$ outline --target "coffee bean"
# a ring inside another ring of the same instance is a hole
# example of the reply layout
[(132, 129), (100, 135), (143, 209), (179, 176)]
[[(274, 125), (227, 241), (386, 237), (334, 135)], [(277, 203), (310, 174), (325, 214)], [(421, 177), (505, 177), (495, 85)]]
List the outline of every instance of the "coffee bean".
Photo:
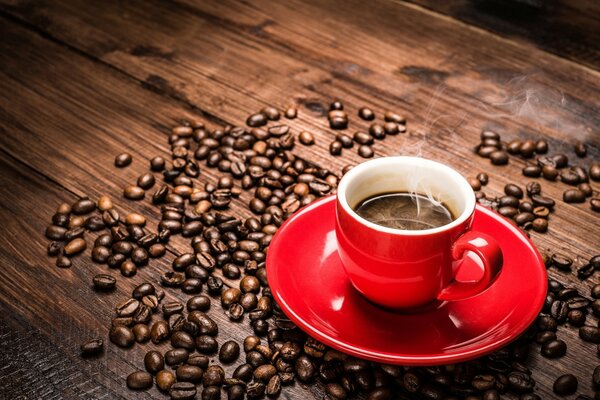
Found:
[(535, 383), (527, 373), (521, 372), (511, 372), (508, 376), (508, 383), (511, 389), (512, 389), (518, 393), (525, 393), (530, 392), (533, 390)]
[(542, 233), (547, 232), (548, 228), (548, 223), (547, 219), (541, 218), (535, 218), (532, 222), (532, 228), (534, 231)]
[(295, 107), (291, 106), (292, 107), (288, 107), (285, 111), (285, 117), (288, 119), (293, 119), (297, 117), (297, 110)]
[(201, 335), (196, 338), (195, 342), (196, 348), (200, 353), (209, 355), (213, 354), (217, 351), (218, 347), (218, 343), (214, 337), (207, 335)]
[(573, 260), (567, 256), (560, 253), (554, 253), (551, 257), (551, 264), (560, 270), (569, 271), (573, 262)]
[(313, 134), (307, 131), (303, 131), (298, 135), (298, 140), (303, 144), (308, 146), (313, 144), (315, 143), (315, 139)]
[(225, 377), (225, 373), (223, 368), (217, 365), (210, 365), (207, 369), (203, 376), (202, 380), (202, 384), (206, 387), (207, 386), (221, 386)]
[(144, 371), (137, 371), (129, 374), (126, 381), (128, 389), (135, 390), (146, 390), (150, 388), (153, 384), (153, 380), (152, 375)]
[(249, 400), (250, 399), (258, 399), (262, 397), (264, 395), (266, 388), (265, 384), (258, 382), (253, 382), (247, 385), (247, 390), (246, 394)]
[(155, 380), (156, 380), (156, 384), (159, 389), (164, 392), (168, 392), (171, 388), (176, 382), (175, 375), (170, 371), (164, 369), (157, 372)]
[(182, 348), (177, 348), (167, 351), (164, 355), (164, 360), (167, 365), (175, 368), (178, 366), (187, 362), (189, 358), (189, 353), (186, 349)]
[(239, 345), (234, 341), (226, 341), (221, 347), (219, 354), (219, 360), (224, 363), (230, 363), (235, 361), (239, 357), (240, 349)]
[(141, 187), (133, 185), (129, 185), (131, 186), (127, 186), (124, 190), (124, 197), (131, 200), (140, 200), (144, 198), (145, 194), (145, 192)]
[(169, 390), (169, 395), (172, 400), (191, 400), (195, 399), (197, 391), (195, 384), (188, 382), (177, 382), (172, 384)]
[(343, 387), (342, 385), (335, 383), (328, 383), (325, 388), (326, 392), (332, 399), (337, 400), (345, 400), (348, 396), (347, 392), (346, 391)]
[(358, 153), (361, 157), (366, 158), (370, 158), (374, 156), (374, 153), (371, 147), (367, 145), (361, 145), (360, 147), (359, 145)]
[(577, 379), (574, 375), (570, 374), (564, 374), (556, 379), (553, 385), (553, 391), (557, 394), (563, 396), (575, 393), (577, 389), (578, 385)]
[(154, 344), (158, 344), (159, 343), (168, 337), (169, 333), (169, 327), (167, 322), (163, 320), (159, 320), (152, 325), (150, 333), (151, 333), (151, 339)]
[(71, 256), (80, 253), (86, 249), (86, 244), (85, 240), (80, 238), (76, 238), (67, 243), (64, 247), (64, 254), (67, 255)]
[(553, 340), (547, 342), (542, 345), (541, 353), (543, 357), (550, 358), (558, 358), (563, 356), (566, 354), (567, 346), (565, 342), (559, 339)]
[(181, 365), (176, 369), (176, 373), (177, 381), (179, 382), (183, 381), (186, 382), (199, 383), (202, 378), (203, 374), (203, 370), (197, 366), (187, 365)]
[(195, 349), (196, 345), (194, 338), (189, 333), (182, 331), (177, 331), (172, 333), (171, 338), (171, 345), (175, 348), (183, 348), (189, 351), (193, 351)]
[(266, 125), (268, 121), (268, 119), (266, 115), (262, 113), (256, 113), (249, 116), (246, 121), (246, 124), (251, 127), (258, 127)]
[(596, 181), (600, 181), (600, 163), (592, 163), (588, 170), (589, 176), (592, 180)]
[(146, 353), (144, 359), (144, 363), (146, 370), (150, 373), (154, 375), (156, 374), (164, 368), (164, 360), (163, 356), (160, 352), (156, 351), (150, 351)]
[(271, 378), (277, 374), (277, 370), (276, 369), (273, 365), (269, 364), (265, 364), (260, 366), (254, 371), (254, 380), (262, 382), (267, 383)]
[(131, 347), (135, 342), (135, 337), (132, 331), (127, 327), (122, 325), (118, 325), (112, 327), (109, 332), (109, 336), (110, 340), (118, 346), (126, 348), (127, 347)]
[(580, 142), (577, 142), (574, 146), (574, 151), (577, 156), (581, 158), (585, 157), (587, 154), (587, 147), (584, 143)]
[(127, 153), (121, 153), (115, 157), (114, 164), (115, 166), (119, 168), (123, 168), (131, 164), (132, 160), (132, 158), (131, 154)]
[(340, 110), (331, 110), (328, 114), (329, 125), (331, 129), (338, 130), (342, 129), (346, 129), (348, 125), (348, 119), (347, 115), (344, 111)]
[(358, 131), (353, 135), (353, 140), (358, 143), (362, 145), (369, 145), (373, 144), (374, 140), (372, 136), (367, 133)]
[(134, 325), (132, 329), (132, 333), (133, 332), (135, 337), (135, 341), (139, 343), (144, 343), (151, 339), (150, 330), (150, 328), (145, 324), (139, 323), (135, 325)]
[(301, 382), (308, 382), (315, 376), (316, 370), (314, 363), (305, 355), (301, 355), (295, 362), (295, 371), (298, 378)]
[(103, 340), (98, 338), (94, 338), (96, 339), (91, 339), (85, 342), (80, 345), (80, 350), (83, 356), (90, 356), (100, 354), (103, 350)]
[(362, 107), (358, 110), (358, 114), (360, 118), (366, 121), (371, 121), (375, 119), (375, 115), (373, 111), (369, 108), (366, 107)]
[(539, 206), (543, 206), (550, 209), (554, 208), (555, 202), (553, 199), (539, 195), (531, 195), (530, 197), (534, 205)]
[(567, 203), (581, 203), (585, 202), (586, 197), (584, 192), (578, 189), (568, 189), (570, 190), (566, 190), (563, 194), (563, 200)]
[(534, 154), (536, 149), (536, 145), (534, 141), (532, 140), (525, 140), (521, 145), (519, 149), (519, 152), (522, 157), (527, 158), (531, 158)]
[(554, 180), (558, 177), (559, 173), (558, 169), (553, 166), (549, 165), (545, 165), (542, 169), (542, 175), (545, 179), (553, 181)]
[(600, 197), (595, 197), (590, 200), (590, 205), (592, 210), (596, 212), (600, 212)]
[(281, 392), (281, 388), (282, 384), (281, 379), (278, 375), (274, 375), (268, 382), (266, 387), (266, 391), (265, 392), (267, 396), (273, 398), (273, 397), (277, 397), (279, 396)]
[(221, 293), (221, 301), (222, 305), (227, 307), (233, 303), (238, 303), (241, 296), (241, 292), (239, 289), (235, 288), (229, 288)]
[(579, 335), (581, 339), (587, 342), (599, 344), (597, 343), (600, 343), (600, 328), (587, 325), (586, 325), (579, 328)]
[(508, 164), (509, 159), (508, 158), (508, 154), (504, 151), (497, 150), (488, 155), (493, 165), (504, 165)]
[(120, 266), (120, 271), (122, 275), (126, 277), (130, 277), (134, 276), (137, 272), (137, 268), (135, 264), (131, 261), (129, 260), (125, 260)]
[(93, 281), (94, 289), (104, 291), (109, 291), (114, 289), (116, 285), (116, 280), (113, 276), (106, 274), (99, 274), (93, 277)]
[(529, 165), (525, 167), (522, 170), (523, 175), (529, 177), (538, 177), (541, 175), (542, 171), (541, 167), (540, 167), (536, 165)]
[(470, 178), (469, 177), (468, 182), (473, 190), (476, 191), (480, 190), (481, 188), (481, 184), (479, 180), (475, 178)]

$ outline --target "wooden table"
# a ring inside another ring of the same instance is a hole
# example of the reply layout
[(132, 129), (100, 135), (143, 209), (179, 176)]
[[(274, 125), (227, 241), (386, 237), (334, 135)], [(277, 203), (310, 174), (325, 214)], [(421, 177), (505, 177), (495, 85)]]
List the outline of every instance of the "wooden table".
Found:
[[(96, 200), (102, 193), (112, 197), (121, 211), (140, 208), (122, 198), (122, 188), (147, 169), (149, 157), (169, 154), (166, 135), (181, 118), (201, 118), (211, 127), (227, 124), (242, 125), (247, 115), (267, 105), (298, 105), (300, 117), (289, 122), (294, 132), (309, 130), (317, 136), (315, 146), (296, 146), (295, 153), (338, 174), (344, 165), (362, 161), (354, 149), (331, 158), (327, 149), (333, 135), (322, 115), (332, 99), (342, 99), (356, 127), (367, 126), (355, 117), (356, 109), (366, 104), (380, 114), (388, 108), (408, 116), (409, 134), (392, 137), (374, 147), (376, 155), (417, 154), (448, 163), (468, 177), (485, 170), (491, 177), (485, 193), (498, 196), (507, 182), (526, 183), (520, 172), (526, 162), (513, 156), (508, 166), (496, 167), (471, 153), (482, 128), (495, 129), (505, 141), (515, 138), (546, 138), (552, 153), (563, 151), (580, 166), (600, 161), (600, 9), (595, 1), (549, 2), (544, 10), (529, 8), (517, 14), (512, 7), (478, 1), (381, 1), (195, 2), (191, 0), (124, 2), (2, 0), (0, 32), (0, 159), (2, 183), (0, 187), (1, 259), (0, 399), (142, 398), (125, 389), (124, 376), (142, 365), (142, 356), (152, 344), (123, 350), (109, 344), (103, 357), (95, 361), (80, 359), (78, 343), (93, 335), (106, 336), (114, 304), (140, 282), (155, 279), (177, 254), (189, 248), (186, 239), (172, 240), (169, 255), (129, 280), (121, 279), (116, 293), (98, 296), (90, 288), (91, 277), (103, 270), (86, 257), (75, 258), (71, 269), (57, 269), (46, 255), (44, 231), (58, 203), (87, 195)], [(586, 258), (599, 253), (600, 217), (590, 211), (589, 204), (569, 205), (559, 201), (547, 234), (531, 234), (541, 252), (551, 249)], [(558, 335), (568, 341), (568, 354), (554, 363), (540, 357), (537, 349), (527, 362), (538, 384), (535, 392), (544, 398), (553, 398), (552, 383), (559, 374), (572, 370), (580, 380), (579, 393), (591, 395), (591, 369), (598, 364), (595, 345), (580, 341), (574, 328), (561, 328)], [(283, 398), (323, 397), (323, 387), (298, 385), (284, 391)], [(597, 275), (581, 283), (574, 275), (549, 270), (550, 276), (587, 293)], [(246, 323), (222, 330), (219, 340), (240, 339), (251, 332)], [(114, 156), (124, 150), (133, 154), (133, 165), (121, 171), (112, 166)], [(566, 185), (542, 181), (544, 193), (559, 200)], [(588, 157), (576, 160), (571, 147), (578, 140), (588, 143)], [(232, 212), (241, 217), (250, 215), (245, 195), (232, 205)], [(157, 210), (145, 202), (142, 210), (152, 223), (157, 221)], [(200, 180), (214, 182), (220, 174), (204, 167)], [(223, 324), (230, 324), (218, 306), (210, 313)], [(155, 388), (146, 397), (164, 398)]]

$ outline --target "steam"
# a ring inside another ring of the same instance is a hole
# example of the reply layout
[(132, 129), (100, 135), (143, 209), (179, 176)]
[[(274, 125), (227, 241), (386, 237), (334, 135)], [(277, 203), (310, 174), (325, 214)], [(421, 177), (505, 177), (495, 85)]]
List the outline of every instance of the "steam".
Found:
[[(399, 154), (419, 157), (428, 156), (427, 146), (434, 142), (438, 148), (445, 144), (449, 149), (453, 146), (461, 147), (474, 145), (467, 142), (461, 132), (474, 130), (478, 132), (487, 128), (498, 131), (506, 142), (514, 138), (528, 139), (537, 137), (537, 131), (549, 132), (558, 131), (568, 138), (569, 143), (556, 139), (552, 146), (571, 146), (575, 140), (588, 140), (594, 137), (589, 125), (600, 125), (600, 119), (583, 100), (568, 96), (558, 87), (551, 87), (543, 83), (545, 77), (540, 73), (501, 78), (501, 71), (491, 71), (485, 75), (496, 81), (491, 83), (484, 77), (475, 79), (465, 75), (457, 76), (450, 84), (442, 83), (437, 86), (428, 103), (424, 115), (418, 116), (421, 121), (410, 131), (410, 135), (399, 150)], [(429, 185), (423, 184), (421, 173), (416, 169), (407, 177), (409, 190), (419, 212), (421, 208), (419, 193), (437, 205), (449, 200), (441, 197), (442, 193), (433, 193)], [(472, 95), (461, 96), (461, 104), (453, 107), (448, 99), (447, 94), (459, 87), (476, 87), (482, 89)], [(455, 165), (458, 170), (464, 174), (469, 172)], [(551, 137), (561, 137), (553, 133)]]

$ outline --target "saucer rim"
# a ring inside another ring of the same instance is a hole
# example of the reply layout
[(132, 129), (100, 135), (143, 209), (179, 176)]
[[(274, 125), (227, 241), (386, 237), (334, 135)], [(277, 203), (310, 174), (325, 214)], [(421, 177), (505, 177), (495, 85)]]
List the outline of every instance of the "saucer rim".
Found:
[[(510, 233), (519, 237), (529, 248), (537, 260), (537, 265), (530, 268), (540, 268), (545, 278), (539, 290), (541, 294), (534, 297), (539, 299), (527, 314), (527, 318), (521, 319), (516, 325), (515, 329), (511, 329), (510, 333), (481, 347), (471, 349), (448, 354), (426, 355), (422, 354), (418, 355), (396, 354), (375, 351), (357, 347), (332, 337), (318, 329), (295, 312), (288, 304), (278, 289), (270, 286), (272, 294), (284, 313), (302, 330), (314, 338), (333, 348), (337, 349), (353, 356), (373, 361), (402, 365), (412, 365), (417, 366), (440, 365), (470, 360), (490, 353), (514, 341), (526, 331), (536, 319), (543, 306), (548, 282), (546, 271), (542, 257), (529, 238), (525, 235), (515, 226), (499, 214), (476, 203), (474, 221), (479, 213), (485, 214), (501, 223)], [(325, 205), (329, 202), (335, 201), (337, 195), (333, 194), (320, 199), (302, 208), (282, 224), (272, 239), (271, 245), (276, 244), (278, 238), (284, 235), (288, 228), (295, 220), (317, 208)], [(267, 272), (270, 282), (277, 282), (277, 267), (273, 267), (272, 256), (273, 252), (267, 252), (266, 265)]]

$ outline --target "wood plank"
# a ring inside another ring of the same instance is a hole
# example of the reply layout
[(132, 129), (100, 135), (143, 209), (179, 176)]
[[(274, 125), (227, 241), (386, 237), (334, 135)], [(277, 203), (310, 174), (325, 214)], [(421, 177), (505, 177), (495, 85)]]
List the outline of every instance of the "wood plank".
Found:
[(451, 0), (442, 2), (429, 0), (407, 0), (438, 13), (446, 15), (463, 22), (489, 31), (512, 40), (530, 44), (549, 52), (587, 66), (596, 70), (600, 70), (600, 48), (598, 44), (600, 40), (600, 4), (593, 0), (559, 1), (483, 1)]
[[(77, 124), (71, 126), (83, 130), (89, 129), (89, 125), (97, 125), (103, 127), (107, 130), (111, 130), (115, 128), (116, 123), (105, 117), (97, 115), (114, 112), (120, 109), (120, 105), (114, 105), (123, 102), (130, 104), (120, 97), (118, 97), (118, 102), (111, 103), (109, 99), (119, 95), (118, 91), (119, 85), (123, 85), (120, 90), (137, 99), (143, 98), (145, 102), (148, 102), (148, 98), (154, 98), (144, 91), (136, 90), (134, 85), (128, 85), (126, 80), (120, 79), (118, 73), (110, 73), (106, 72), (106, 68), (97, 66), (93, 68), (88, 66), (89, 62), (85, 63), (82, 59), (69, 52), (63, 51), (63, 55), (59, 56), (60, 63), (55, 61), (44, 52), (41, 48), (50, 44), (44, 41), (40, 41), (35, 45), (30, 48), (35, 57), (29, 61), (40, 62), (36, 57), (41, 57), (45, 64), (48, 62), (54, 67), (48, 74), (42, 71), (20, 71), (22, 64), (13, 64), (10, 70), (10, 82), (9, 86), (3, 88), (3, 92), (10, 93), (14, 90), (23, 90), (23, 87), (29, 87), (25, 100), (17, 106), (13, 106), (7, 108), (10, 112), (9, 116), (17, 115), (13, 119), (15, 123), (10, 126), (12, 132), (12, 125), (17, 125), (16, 122), (20, 123), (27, 120), (27, 111), (33, 108), (38, 109), (47, 109), (49, 103), (53, 103), (60, 102), (64, 108), (63, 102), (68, 105), (72, 103), (76, 104), (80, 103), (86, 105), (85, 109), (86, 113), (89, 113), (90, 106), (98, 107), (101, 104), (100, 112), (92, 114), (89, 118), (90, 123), (86, 126)], [(567, 243), (567, 248), (569, 252), (584, 251), (594, 251), (593, 235), (591, 234), (585, 238), (580, 238), (581, 227), (580, 222), (585, 222), (585, 218), (589, 218), (589, 213), (584, 213), (581, 208), (569, 206), (564, 206), (564, 214), (561, 216), (557, 211), (557, 220), (553, 221), (559, 229), (555, 232), (553, 228), (552, 234), (538, 238), (536, 237), (536, 243), (542, 243), (546, 240), (549, 245), (555, 246), (562, 242)], [(347, 95), (350, 99), (348, 103), (355, 111), (361, 100), (372, 102), (381, 106), (377, 110), (382, 110), (394, 103), (387, 97), (381, 98), (372, 97), (361, 92), (361, 90), (367, 91), (367, 89), (360, 89), (360, 86), (348, 83), (348, 89), (341, 85), (330, 85), (324, 82), (323, 85), (318, 85), (314, 89), (314, 93), (318, 93), (319, 97), (319, 101), (326, 101), (325, 98), (331, 98), (335, 95)], [(428, 146), (424, 146), (423, 154), (432, 157), (442, 157), (452, 164), (457, 166), (463, 170), (463, 172), (472, 174), (473, 172), (484, 168), (488, 168), (486, 163), (481, 160), (471, 160), (467, 162), (462, 161), (467, 158), (466, 148), (458, 146), (458, 150), (449, 149), (457, 153), (443, 154), (439, 146), (434, 146), (430, 148)], [(65, 85), (62, 82), (58, 83), (54, 82), (68, 71), (69, 75), (74, 71), (89, 68), (86, 73), (77, 76), (77, 81), (79, 82), (91, 79), (91, 87), (97, 90), (105, 91), (106, 96), (95, 95), (93, 89), (85, 90), (74, 88), (78, 84), (71, 86), (59, 86), (61, 91), (65, 91), (70, 95), (74, 97), (74, 99), (66, 102), (55, 93), (51, 93), (55, 84), (60, 85)], [(498, 192), (501, 188), (503, 183), (513, 176), (518, 176), (518, 166), (512, 165), (507, 168), (497, 170), (492, 176), (492, 186), (491, 191)], [(150, 114), (147, 110), (158, 110), (162, 111), (169, 108), (160, 108), (161, 101), (156, 100), (156, 103), (149, 102), (145, 112), (142, 112), (141, 108), (132, 108), (137, 113), (132, 115), (131, 122), (125, 114), (119, 123), (124, 122), (133, 126), (132, 121), (137, 121), (137, 118), (146, 118)], [(229, 97), (234, 90), (232, 88), (231, 92), (219, 92), (206, 94), (207, 98), (206, 102), (213, 101), (221, 101), (221, 104), (235, 104), (236, 99), (245, 96), (240, 96), (238, 91), (237, 97), (229, 100)], [(230, 114), (230, 108), (224, 108), (220, 111), (220, 115), (234, 115), (233, 119), (242, 121), (246, 113), (256, 109), (256, 108), (247, 107), (249, 103), (243, 103), (246, 108), (242, 110), (235, 110)], [(284, 91), (279, 91), (272, 93), (267, 90), (263, 95), (265, 100), (259, 100), (266, 104), (271, 95), (279, 101), (285, 102)], [(477, 133), (477, 129), (473, 129), (466, 132), (460, 131), (461, 139), (461, 144), (467, 145)], [(67, 111), (63, 111), (56, 120), (57, 121), (64, 119), (69, 120), (73, 118), (72, 116), (78, 114), (76, 107), (72, 106), (67, 108)], [(278, 65), (286, 65), (287, 62), (291, 62), (286, 54), (270, 59), (270, 62)], [(542, 360), (539, 369), (540, 373), (536, 367), (536, 378), (538, 373), (547, 377), (546, 382), (550, 381), (550, 375), (544, 375), (544, 371), (549, 371), (550, 364), (542, 364), (548, 361)], [(236, 58), (240, 55), (234, 54), (226, 58), (215, 58), (221, 63), (231, 65), (239, 65), (234, 63)], [(279, 82), (284, 82), (281, 86), (296, 89), (295, 79), (287, 77)], [(415, 114), (424, 113), (428, 109), (416, 101), (413, 113)], [(579, 228), (566, 232), (562, 232), (563, 226), (573, 226), (573, 222), (567, 223), (569, 221), (573, 221), (571, 213), (576, 216), (574, 222)], [(33, 131), (42, 132), (42, 127), (45, 127), (41, 118), (35, 124), (31, 124)], [(248, 65), (248, 69), (252, 71), (258, 71), (264, 66), (257, 61)], [(35, 87), (46, 87), (47, 90), (38, 90), (44, 92), (44, 97), (40, 96), (43, 100), (37, 100)], [(344, 157), (330, 161), (340, 164), (347, 161), (352, 158), (347, 155)], [(208, 67), (202, 67), (202, 69), (208, 69), (212, 68), (219, 73), (219, 77), (225, 76), (225, 71), (221, 76), (221, 70), (216, 68), (214, 64), (209, 64)], [(439, 100), (443, 106), (435, 105), (432, 109), (437, 109), (435, 107), (448, 108), (454, 104)], [(57, 126), (53, 126), (50, 131), (52, 136), (59, 135), (60, 130)], [(268, 76), (258, 75), (264, 81), (268, 81), (268, 78), (279, 78), (279, 75), (270, 76), (267, 72), (266, 74)], [(166, 70), (171, 68), (178, 73), (183, 73), (186, 71), (180, 71), (181, 67), (171, 66), (163, 68)], [(587, 354), (584, 350), (580, 350), (575, 346), (576, 351), (574, 355), (576, 360), (578, 355)], [(324, 160), (326, 153), (315, 151), (314, 154)], [(568, 246), (569, 239), (577, 236), (578, 242)], [(385, 143), (392, 143), (396, 144), (403, 143), (404, 138), (397, 138), (398, 142), (390, 141)], [(22, 157), (28, 157), (22, 149), (15, 153)], [(141, 67), (137, 66), (135, 68), (154, 68), (154, 63), (149, 63), (152, 65), (145, 65)], [(228, 85), (235, 89), (233, 78), (228, 75), (230, 80)], [(198, 82), (198, 87), (204, 80), (197, 77), (191, 82)], [(64, 176), (57, 172), (52, 174), (57, 176), (64, 182)], [(131, 133), (123, 132), (123, 138), (130, 138)], [(549, 386), (548, 386), (542, 389), (550, 397)], [(279, 53), (275, 51), (272, 51), (267, 54), (274, 57)], [(266, 52), (269, 48), (265, 43), (264, 47), (257, 47)], [(44, 80), (54, 83), (51, 85), (46, 85), (47, 87), (42, 84)], [(98, 73), (101, 79), (94, 81), (93, 76)], [(20, 135), (29, 134), (29, 132), (24, 130), (19, 130)], [(556, 185), (556, 189), (553, 194), (560, 193), (560, 186)], [(81, 157), (89, 156), (89, 152), (82, 152)], [(141, 126), (145, 128), (151, 127), (151, 122)], [(69, 57), (75, 57), (75, 62), (68, 62)], [(84, 64), (86, 68), (78, 68), (77, 65), (81, 63)], [(100, 165), (110, 165), (111, 159), (108, 159), (108, 163), (105, 162)], [(191, 93), (194, 91), (193, 87), (185, 89)], [(151, 82), (161, 82), (160, 79), (154, 78)], [(418, 94), (422, 99), (426, 98), (426, 94)], [(43, 115), (48, 118), (52, 121), (52, 115)], [(319, 133), (319, 138), (323, 137), (326, 133)], [(87, 185), (93, 185), (93, 182), (83, 182)], [(8, 53), (12, 56), (18, 57), (18, 54)], [(308, 116), (307, 120), (314, 120), (315, 118)], [(218, 31), (221, 34), (225, 35), (228, 32)], [(47, 95), (46, 92), (50, 88), (51, 94)], [(195, 17), (189, 22), (197, 22)], [(30, 83), (26, 83), (30, 78), (34, 80)], [(103, 83), (104, 79), (108, 80), (109, 84)], [(253, 46), (258, 46), (262, 43), (254, 43)], [(61, 111), (50, 108), (52, 112)], [(59, 51), (51, 45), (53, 51)], [(85, 99), (91, 95), (91, 101)], [(8, 98), (5, 104), (10, 106)], [(154, 25), (150, 27), (153, 29), (158, 27)], [(204, 103), (198, 102), (199, 105), (204, 106)], [(178, 117), (174, 117), (170, 120), (174, 121)], [(190, 65), (193, 64), (191, 57), (190, 59)], [(217, 108), (209, 105), (213, 110)], [(44, 153), (40, 152), (40, 159)], [(563, 276), (556, 274), (563, 280)], [(41, 139), (44, 136), (38, 133)], [(444, 143), (444, 140), (439, 140), (440, 143)], [(461, 110), (464, 112), (465, 104)], [(580, 343), (575, 337), (574, 341)], [(37, 165), (42, 165), (40, 160)], [(340, 96), (345, 100), (346, 96)], [(97, 147), (100, 143), (94, 143)], [(122, 90), (123, 86), (127, 90)], [(135, 96), (130, 94), (135, 92)], [(323, 124), (322, 119), (319, 123)], [(207, 54), (212, 56), (211, 52)], [(58, 125), (56, 122), (52, 125)], [(578, 219), (577, 215), (582, 217)], [(316, 79), (314, 82), (319, 83)], [(427, 126), (425, 125), (416, 125), (419, 126)], [(451, 159), (452, 156), (457, 158)], [(577, 210), (581, 211), (580, 215)], [(281, 60), (282, 64), (278, 64)], [(201, 63), (197, 65), (205, 65)], [(100, 135), (100, 132), (95, 133)], [(594, 157), (594, 152), (591, 156)], [(227, 64), (230, 62), (234, 64)], [(266, 70), (270, 73), (272, 71)], [(287, 94), (289, 97), (289, 90)], [(313, 82), (311, 79), (309, 82)], [(156, 118), (154, 115), (152, 118)], [(566, 334), (572, 334), (572, 332)], [(572, 348), (570, 343), (570, 349)], [(140, 32), (138, 35), (141, 36)], [(102, 98), (107, 97), (108, 99)], [(594, 233), (593, 229), (591, 232)], [(18, 84), (13, 83), (18, 82)]]

